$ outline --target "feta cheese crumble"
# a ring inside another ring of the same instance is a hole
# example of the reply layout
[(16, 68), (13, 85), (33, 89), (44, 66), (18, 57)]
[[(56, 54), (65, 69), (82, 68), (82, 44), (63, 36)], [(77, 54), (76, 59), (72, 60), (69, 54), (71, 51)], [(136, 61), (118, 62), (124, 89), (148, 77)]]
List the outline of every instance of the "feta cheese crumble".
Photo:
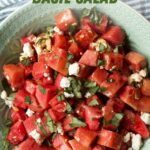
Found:
[(132, 141), (132, 146), (131, 146), (133, 150), (140, 150), (140, 149), (142, 145), (142, 137), (138, 134), (132, 134), (132, 138), (131, 143)]
[(124, 137), (124, 142), (127, 143), (128, 143), (131, 137), (131, 133), (129, 131)]
[(68, 68), (69, 72), (69, 75), (73, 75), (78, 76), (79, 70), (80, 72), (80, 67), (78, 63), (76, 62), (74, 63), (69, 65), (69, 70)]
[(139, 75), (143, 77), (144, 79), (147, 75), (147, 71), (145, 69), (141, 69), (143, 70), (140, 70)]
[(64, 92), (64, 96), (67, 98), (73, 98), (74, 96), (74, 94), (72, 93)]
[(5, 90), (4, 89), (1, 93), (1, 98), (5, 100), (7, 98), (7, 94)]
[(28, 57), (32, 57), (34, 55), (34, 51), (30, 44), (31, 43), (25, 43), (23, 47), (23, 53)]
[(29, 134), (38, 144), (41, 138), (41, 135), (35, 130), (37, 129), (32, 130)]
[(38, 118), (37, 121), (37, 123), (41, 123), (42, 122), (41, 118)]
[(140, 83), (141, 82), (143, 78), (137, 73), (133, 73), (135, 74), (131, 74), (129, 78), (129, 83), (135, 82), (139, 82)]
[(70, 86), (70, 79), (66, 77), (63, 77), (60, 82), (60, 87), (65, 88), (71, 87)]
[(150, 125), (150, 114), (148, 113), (142, 113), (140, 117), (141, 117), (141, 118), (144, 122), (145, 124)]
[(93, 95), (89, 92), (86, 92), (85, 97), (86, 98), (88, 98), (92, 96)]
[(13, 106), (13, 101), (11, 97), (8, 97), (7, 93), (4, 89), (1, 93), (0, 97), (2, 98), (0, 99), (3, 99), (6, 105), (10, 108)]
[(63, 35), (63, 33), (56, 25), (53, 30), (60, 35)]
[(35, 112), (30, 109), (27, 109), (26, 114), (28, 117), (31, 117)]

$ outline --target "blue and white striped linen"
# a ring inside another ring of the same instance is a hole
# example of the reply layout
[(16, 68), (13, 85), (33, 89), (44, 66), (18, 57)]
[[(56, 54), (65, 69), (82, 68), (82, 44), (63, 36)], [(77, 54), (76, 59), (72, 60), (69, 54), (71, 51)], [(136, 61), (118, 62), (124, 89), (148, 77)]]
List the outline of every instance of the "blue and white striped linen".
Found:
[[(4, 20), (8, 15), (24, 4), (29, 1), (32, 1), (30, 0), (0, 0), (0, 21)], [(135, 9), (144, 16), (150, 21), (150, 0), (121, 0), (123, 1)]]

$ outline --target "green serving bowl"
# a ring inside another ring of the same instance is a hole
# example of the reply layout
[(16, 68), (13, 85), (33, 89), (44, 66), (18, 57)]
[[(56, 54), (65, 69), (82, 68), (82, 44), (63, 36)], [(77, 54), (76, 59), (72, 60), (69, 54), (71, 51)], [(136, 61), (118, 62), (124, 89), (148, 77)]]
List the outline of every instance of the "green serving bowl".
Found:
[[(88, 4), (78, 4), (74, 1), (71, 1), (71, 4), (35, 4), (29, 3), (25, 5), (10, 16), (6, 20), (0, 24), (0, 80), (2, 81), (3, 76), (2, 71), (2, 67), (4, 64), (17, 61), (19, 52), (21, 51), (21, 46), (19, 40), (22, 37), (30, 34), (31, 33), (37, 33), (41, 31), (51, 24), (54, 24), (54, 18), (55, 14), (66, 8), (71, 8), (77, 12), (80, 16), (81, 9), (85, 8), (91, 8), (96, 5)], [(130, 41), (132, 49), (144, 54), (150, 62), (150, 23), (139, 14), (131, 8), (119, 0), (116, 4), (96, 4), (97, 9), (106, 14), (117, 24), (121, 26), (126, 32)], [(0, 132), (4, 131), (4, 121), (9, 117), (9, 111), (2, 100), (0, 100)], [(150, 150), (150, 139), (148, 139), (143, 146), (142, 150)], [(0, 82), (0, 92), (3, 88), (1, 82)], [(3, 150), (1, 147), (0, 145), (0, 149)], [(150, 70), (150, 64), (149, 67)]]

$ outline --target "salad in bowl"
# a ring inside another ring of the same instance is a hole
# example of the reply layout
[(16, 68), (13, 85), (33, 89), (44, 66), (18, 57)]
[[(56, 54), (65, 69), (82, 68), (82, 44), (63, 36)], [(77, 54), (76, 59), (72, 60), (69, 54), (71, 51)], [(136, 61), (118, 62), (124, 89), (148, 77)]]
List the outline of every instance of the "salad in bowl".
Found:
[[(74, 11), (70, 9), (66, 9), (55, 15), (55, 26), (50, 26), (43, 32), (39, 34), (32, 34), (21, 39), (22, 49), (19, 58), (19, 62), (15, 64), (5, 64), (3, 67), (3, 72), (5, 79), (3, 83), (4, 90), (1, 93), (1, 97), (10, 110), (10, 119), (7, 123), (8, 128), (5, 140), (13, 145), (13, 150), (106, 150), (140, 150), (145, 139), (149, 138), (150, 112), (150, 80), (147, 67), (148, 62), (145, 56), (138, 52), (132, 51), (128, 45), (126, 33), (120, 26), (114, 24), (109, 17), (101, 13), (94, 8), (90, 9), (83, 9), (80, 17), (75, 15)], [(7, 84), (7, 91), (5, 88)]]

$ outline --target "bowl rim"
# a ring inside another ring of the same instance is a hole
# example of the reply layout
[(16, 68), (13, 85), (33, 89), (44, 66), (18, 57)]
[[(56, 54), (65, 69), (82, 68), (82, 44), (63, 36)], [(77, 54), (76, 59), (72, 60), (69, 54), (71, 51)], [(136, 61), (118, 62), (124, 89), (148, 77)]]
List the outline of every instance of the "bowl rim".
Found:
[[(0, 23), (0, 30), (4, 28), (2, 27), (4, 27), (11, 22), (12, 18), (16, 15), (21, 14), (22, 11), (28, 7), (30, 7), (32, 5), (37, 5), (35, 4), (34, 4), (30, 1), (28, 2), (22, 6), (12, 13)], [(134, 12), (134, 14), (138, 16), (149, 26), (150, 26), (150, 21), (149, 21), (141, 14), (133, 8), (125, 3), (125, 2), (119, 0), (117, 3), (118, 3), (129, 9), (133, 12)]]

